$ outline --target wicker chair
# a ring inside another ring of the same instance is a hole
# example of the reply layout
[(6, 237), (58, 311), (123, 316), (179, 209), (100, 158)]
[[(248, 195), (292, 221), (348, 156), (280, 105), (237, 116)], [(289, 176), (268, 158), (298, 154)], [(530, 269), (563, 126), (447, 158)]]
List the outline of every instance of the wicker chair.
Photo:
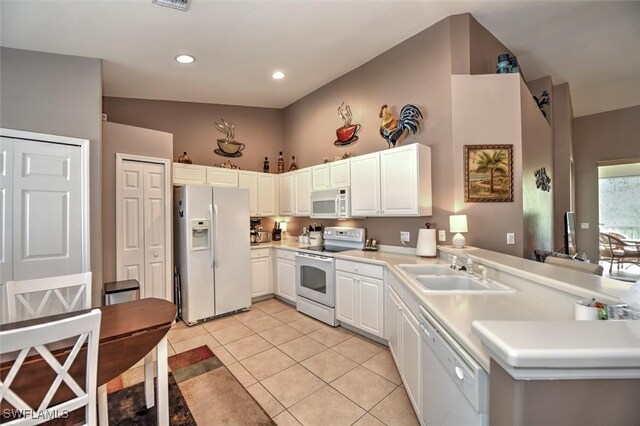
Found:
[(600, 256), (602, 258), (610, 263), (609, 273), (611, 273), (614, 262), (616, 262), (619, 270), (624, 263), (640, 265), (640, 246), (631, 243), (627, 243), (609, 233), (600, 233)]

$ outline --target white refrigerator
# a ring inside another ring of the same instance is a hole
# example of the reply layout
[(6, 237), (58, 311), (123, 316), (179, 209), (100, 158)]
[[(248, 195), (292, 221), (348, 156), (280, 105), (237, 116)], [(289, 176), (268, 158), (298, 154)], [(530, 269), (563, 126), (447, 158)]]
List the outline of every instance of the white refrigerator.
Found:
[(251, 304), (251, 278), (249, 220), (249, 189), (224, 188), (196, 185), (186, 185), (174, 189), (174, 220), (175, 264), (180, 277), (180, 290), (183, 320), (189, 325), (223, 314), (249, 308)]

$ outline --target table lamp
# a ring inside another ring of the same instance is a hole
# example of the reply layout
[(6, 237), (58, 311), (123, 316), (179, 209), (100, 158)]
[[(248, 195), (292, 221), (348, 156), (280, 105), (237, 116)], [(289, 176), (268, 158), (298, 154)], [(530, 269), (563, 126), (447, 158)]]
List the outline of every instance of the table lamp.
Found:
[(465, 237), (460, 233), (468, 232), (467, 221), (467, 215), (450, 215), (450, 233), (456, 233), (453, 238), (452, 242), (455, 248), (463, 248), (465, 244)]

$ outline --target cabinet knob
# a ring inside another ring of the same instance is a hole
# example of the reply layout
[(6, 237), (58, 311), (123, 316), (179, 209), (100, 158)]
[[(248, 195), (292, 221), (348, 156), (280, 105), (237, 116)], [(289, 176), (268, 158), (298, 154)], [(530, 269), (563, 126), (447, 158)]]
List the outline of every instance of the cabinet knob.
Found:
[(359, 269), (360, 268), (356, 266), (355, 269), (355, 271), (358, 271)]
[(154, 254), (154, 258), (155, 256), (157, 258), (159, 255), (156, 251)]

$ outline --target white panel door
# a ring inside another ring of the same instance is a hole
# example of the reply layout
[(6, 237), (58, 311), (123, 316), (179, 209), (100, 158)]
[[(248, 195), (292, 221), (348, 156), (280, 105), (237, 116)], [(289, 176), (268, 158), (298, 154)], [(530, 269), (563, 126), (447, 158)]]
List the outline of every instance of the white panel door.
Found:
[(261, 216), (273, 216), (277, 214), (277, 206), (276, 175), (258, 173), (258, 214)]
[(289, 260), (278, 258), (276, 265), (277, 270), (276, 274), (277, 278), (276, 290), (278, 295), (293, 302), (297, 301), (296, 300), (295, 273), (295, 263)]
[(270, 256), (251, 260), (251, 281), (252, 285), (251, 296), (254, 297), (265, 295), (271, 293), (269, 283), (270, 266), (271, 262)]
[(20, 280), (78, 273), (83, 272), (83, 210), (82, 159), (81, 148), (77, 146), (21, 140), (16, 140), (14, 144), (13, 219), (13, 279)]
[(357, 326), (357, 276), (352, 274), (340, 271), (336, 271), (336, 276), (336, 318), (342, 322), (355, 326)]
[(239, 188), (245, 188), (249, 190), (249, 216), (256, 216), (259, 214), (258, 191), (258, 177), (256, 172), (246, 171), (240, 171), (239, 174)]
[(378, 152), (357, 157), (351, 159), (350, 179), (351, 181), (351, 212), (354, 217), (376, 216), (380, 214), (380, 157)]
[(399, 296), (388, 286), (387, 297), (387, 314), (388, 338), (390, 351), (400, 372), (401, 370), (401, 334), (400, 334), (402, 319), (402, 307)]
[(380, 337), (384, 337), (384, 289), (383, 280), (372, 278), (362, 276), (358, 278), (358, 320), (357, 327), (370, 333)]
[(222, 187), (230, 187), (237, 188), (239, 181), (239, 173), (237, 170), (221, 168), (217, 167), (206, 167), (206, 183), (211, 186)]
[(400, 370), (405, 386), (407, 394), (419, 418), (421, 411), (420, 405), (421, 401), (420, 387), (421, 383), (421, 339), (419, 323), (413, 315), (407, 308), (403, 306), (402, 313), (401, 336), (401, 355)]
[(293, 173), (286, 173), (278, 176), (279, 186), (279, 213), (282, 215), (293, 215), (293, 210), (295, 206), (294, 199), (295, 197), (294, 190)]
[(319, 165), (312, 167), (312, 188), (314, 191), (327, 189), (331, 187), (330, 174), (330, 168), (329, 163), (325, 164)]
[[(13, 279), (13, 266), (12, 253), (13, 249), (12, 220), (13, 198), (12, 200), (13, 176), (13, 140), (4, 137), (0, 139), (0, 285)], [(6, 308), (2, 300), (0, 306), (4, 312)], [(0, 288), (0, 297), (4, 297), (4, 290)]]
[(140, 283), (141, 289), (141, 297), (145, 297), (145, 250), (144, 233), (145, 229), (144, 206), (144, 163), (132, 161), (123, 161), (121, 181), (121, 199), (115, 201), (121, 204), (120, 217), (116, 218), (120, 235), (120, 258), (117, 263), (117, 276), (119, 280), (134, 279)]
[(416, 215), (419, 213), (418, 206), (419, 197), (418, 193), (417, 152), (418, 145), (415, 144), (384, 151), (380, 153), (381, 210), (383, 215), (395, 216), (410, 215)]
[(140, 291), (142, 297), (153, 297), (171, 300), (171, 295), (166, 294), (166, 284), (167, 280), (166, 273), (166, 245), (170, 240), (166, 234), (166, 221), (170, 219), (165, 217), (166, 190), (165, 185), (165, 167), (161, 164), (146, 163), (144, 167), (144, 253), (145, 283), (144, 292)]
[(165, 166), (162, 164), (125, 160), (122, 163), (120, 197), (116, 202), (120, 204), (120, 215), (117, 219), (118, 244), (117, 275), (118, 279), (136, 279), (140, 284), (141, 298), (154, 297), (170, 300), (172, 295), (167, 294), (167, 261), (166, 254), (169, 241), (166, 230), (166, 204), (167, 190), (165, 186)]
[(342, 160), (330, 163), (330, 186), (334, 188), (339, 187), (346, 187), (350, 186), (350, 159)]
[(310, 217), (310, 195), (312, 187), (312, 180), (311, 169), (308, 168), (295, 172), (294, 177), (295, 199), (295, 205), (294, 216), (301, 216)]

